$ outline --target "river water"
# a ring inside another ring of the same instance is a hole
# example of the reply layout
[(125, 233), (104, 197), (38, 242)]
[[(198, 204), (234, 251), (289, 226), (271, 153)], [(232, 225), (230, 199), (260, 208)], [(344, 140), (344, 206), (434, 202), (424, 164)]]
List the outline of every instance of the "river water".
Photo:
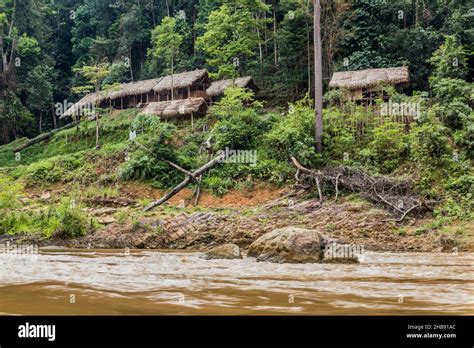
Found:
[(239, 260), (202, 260), (199, 253), (168, 251), (149, 251), (40, 249), (39, 255), (27, 256), (0, 255), (0, 314), (5, 315), (143, 315), (206, 315), (210, 314), (225, 315), (367, 315), (474, 314), (474, 253), (449, 254), (445, 253), (364, 253), (361, 264), (351, 265), (329, 264), (276, 264), (256, 261), (250, 258)]

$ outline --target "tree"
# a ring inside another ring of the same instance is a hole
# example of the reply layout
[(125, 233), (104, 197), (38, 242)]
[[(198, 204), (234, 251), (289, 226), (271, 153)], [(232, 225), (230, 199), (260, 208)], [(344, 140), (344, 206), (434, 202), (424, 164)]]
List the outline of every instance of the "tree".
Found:
[(143, 60), (143, 56), (142, 51), (144, 42), (149, 41), (149, 30), (145, 26), (147, 24), (144, 17), (143, 8), (136, 4), (133, 4), (129, 10), (129, 11), (122, 15), (119, 21), (119, 46), (118, 53), (122, 56), (125, 63), (128, 67), (130, 71), (131, 80), (134, 81), (136, 74), (134, 74), (134, 60), (132, 55), (133, 51), (138, 53), (139, 62), (141, 67)]
[(174, 100), (174, 74), (175, 58), (183, 41), (183, 37), (177, 30), (177, 20), (174, 18), (166, 16), (162, 21), (152, 32), (152, 44), (153, 46), (151, 50), (152, 55), (156, 58), (162, 58), (169, 63), (171, 75), (171, 100)]
[(434, 65), (434, 70), (430, 80), (446, 78), (455, 78), (462, 79), (466, 76), (468, 71), (467, 66), (467, 54), (463, 46), (459, 44), (455, 36), (445, 35), (445, 42), (435, 51), (433, 55), (429, 60), (430, 63)]
[(231, 1), (226, 1), (216, 10), (212, 11), (205, 27), (207, 31), (197, 39), (197, 47), (204, 52), (206, 56), (206, 62), (215, 72), (210, 75), (216, 78), (235, 78), (238, 74), (239, 69), (245, 60), (255, 55), (255, 51), (259, 44), (259, 40), (256, 28), (262, 24), (261, 20), (255, 19), (253, 15), (252, 11), (269, 11), (268, 5), (259, 0), (248, 1), (240, 0), (235, 0)]
[[(99, 107), (99, 93), (100, 95), (103, 80), (109, 75), (110, 64), (104, 62), (97, 64), (74, 69), (78, 73), (85, 78), (90, 85), (81, 86), (73, 89), (76, 92), (83, 93), (87, 91), (95, 90), (96, 96), (96, 102), (95, 107)], [(99, 116), (97, 111), (95, 115), (96, 123), (96, 149), (100, 149), (99, 136)]]
[(322, 56), (320, 24), (320, 17), (321, 9), (320, 0), (314, 0), (314, 53), (315, 59), (314, 63), (315, 77), (315, 115), (316, 119), (315, 130), (315, 137), (316, 149), (318, 153), (322, 153), (322, 135), (323, 129), (322, 117), (323, 101), (322, 96), (323, 92), (322, 87)]
[(43, 111), (49, 108), (53, 101), (53, 85), (52, 81), (54, 74), (53, 68), (42, 65), (38, 65), (30, 71), (26, 80), (26, 90), (28, 94), (27, 101), (29, 107), (39, 113), (39, 132), (42, 133), (43, 129)]
[[(282, 79), (285, 89), (291, 89), (290, 84), (294, 84), (299, 91), (298, 84), (304, 79), (306, 79), (306, 87), (307, 93), (311, 93), (312, 80), (311, 64), (313, 60), (312, 35), (313, 20), (312, 5), (308, 0), (284, 0), (280, 2), (280, 7), (286, 14), (280, 23), (278, 34), (278, 45), (279, 57), (278, 61), (281, 67), (279, 70), (283, 77)], [(298, 92), (296, 98), (300, 97)]]

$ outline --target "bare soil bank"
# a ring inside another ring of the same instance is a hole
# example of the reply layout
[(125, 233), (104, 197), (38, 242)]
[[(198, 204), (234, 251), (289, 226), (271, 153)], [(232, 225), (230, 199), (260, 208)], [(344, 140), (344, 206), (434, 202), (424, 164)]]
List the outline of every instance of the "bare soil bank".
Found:
[(454, 250), (463, 251), (474, 251), (473, 237), (474, 233), (472, 223), (453, 225), (441, 229), (429, 228), (432, 219), (428, 217), (410, 218), (405, 220), (403, 224), (392, 221), (393, 217), (390, 213), (371, 204), (351, 197), (342, 198), (336, 203), (330, 197), (321, 204), (315, 198), (297, 202), (282, 200), (276, 204), (274, 200), (285, 193), (284, 189), (271, 189), (267, 187), (259, 187), (251, 191), (235, 191), (218, 198), (206, 193), (198, 207), (180, 208), (186, 193), (174, 198), (170, 205), (159, 207), (151, 213), (144, 214), (136, 202), (139, 197), (156, 197), (160, 195), (160, 191), (134, 185), (121, 188), (123, 196), (112, 199), (91, 199), (87, 201), (89, 206), (86, 210), (90, 216), (95, 216), (105, 227), (85, 237), (70, 240), (44, 239), (32, 236), (23, 236), (17, 240), (34, 241), (42, 245), (51, 245), (80, 248), (136, 248), (205, 250), (220, 244), (233, 243), (245, 249), (260, 236), (274, 229), (287, 226), (295, 226), (318, 230), (327, 236), (346, 243), (363, 245), (366, 250), (385, 251), (450, 252)]

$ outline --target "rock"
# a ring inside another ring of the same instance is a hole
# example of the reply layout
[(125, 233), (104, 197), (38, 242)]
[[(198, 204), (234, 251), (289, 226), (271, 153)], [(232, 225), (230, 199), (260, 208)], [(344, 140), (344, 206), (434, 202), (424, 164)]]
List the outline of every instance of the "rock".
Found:
[(114, 208), (104, 207), (106, 208), (101, 208), (92, 210), (92, 215), (95, 216), (100, 216), (114, 214), (117, 210), (118, 209)]
[(113, 217), (109, 216), (105, 216), (98, 219), (98, 222), (102, 224), (108, 225), (109, 224), (115, 223), (117, 220)]
[(211, 249), (207, 253), (203, 255), (203, 258), (208, 260), (213, 259), (242, 259), (242, 258), (239, 247), (237, 245), (233, 244), (224, 244)]
[(289, 226), (274, 230), (262, 236), (252, 243), (249, 248), (248, 256), (256, 257), (258, 261), (267, 261), (279, 263), (310, 263), (319, 262), (323, 259), (324, 237), (317, 231)]
[(51, 193), (49, 192), (45, 192), (41, 194), (40, 199), (43, 200), (49, 200), (51, 197)]

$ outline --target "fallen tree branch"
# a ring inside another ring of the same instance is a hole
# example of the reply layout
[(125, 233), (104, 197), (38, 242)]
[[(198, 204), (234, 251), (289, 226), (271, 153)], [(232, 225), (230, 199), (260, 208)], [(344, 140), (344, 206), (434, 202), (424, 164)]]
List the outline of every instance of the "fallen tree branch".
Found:
[(195, 196), (194, 203), (195, 207), (199, 202), (201, 191), (202, 176), (199, 176), (196, 181), (197, 181), (197, 186), (194, 193), (194, 198)]
[(344, 166), (330, 167), (317, 171), (306, 168), (302, 165), (294, 157), (290, 157), (297, 170), (298, 175), (294, 176), (300, 188), (309, 189), (316, 186), (318, 192), (320, 203), (322, 200), (322, 187), (333, 188), (335, 192), (335, 200), (337, 201), (341, 189), (347, 192), (353, 192), (358, 193), (367, 199), (386, 208), (395, 213), (401, 215), (400, 219), (390, 220), (401, 222), (411, 213), (418, 210), (422, 210), (426, 205), (423, 200), (416, 192), (411, 181), (406, 179), (395, 179), (384, 176), (372, 176), (359, 169)]
[(165, 161), (172, 167), (185, 174), (193, 177), (193, 181), (195, 179), (194, 174), (189, 171), (172, 162), (168, 160)]
[(382, 221), (387, 222), (391, 222), (391, 221), (399, 223), (403, 222), (403, 221), (408, 214), (415, 209), (420, 208), (418, 207), (422, 206), (422, 203), (419, 203), (419, 204), (412, 207), (403, 213), (403, 215), (398, 219), (387, 219)]
[(336, 177), (335, 188), (336, 192), (335, 197), (335, 202), (339, 201), (338, 200), (339, 192), (339, 179), (341, 175), (342, 174), (338, 174)]
[(144, 211), (149, 211), (158, 206), (164, 203), (170, 199), (188, 185), (192, 181), (206, 172), (222, 161), (226, 155), (224, 151), (219, 155), (206, 164), (199, 168), (195, 171), (186, 176), (186, 178), (172, 190), (158, 200), (153, 202), (146, 207)]
[(322, 203), (323, 199), (321, 187), (320, 182), (319, 176), (317, 176), (319, 175), (315, 176), (315, 179), (317, 187), (319, 198), (319, 202)]
[(22, 145), (14, 149), (13, 152), (16, 153), (20, 152), (29, 147), (33, 145), (47, 140), (53, 136), (55, 134), (63, 130), (65, 130), (73, 127), (79, 124), (81, 122), (79, 121), (74, 121), (74, 122), (67, 124), (67, 125), (60, 128), (55, 129), (47, 133), (44, 133), (28, 141)]

